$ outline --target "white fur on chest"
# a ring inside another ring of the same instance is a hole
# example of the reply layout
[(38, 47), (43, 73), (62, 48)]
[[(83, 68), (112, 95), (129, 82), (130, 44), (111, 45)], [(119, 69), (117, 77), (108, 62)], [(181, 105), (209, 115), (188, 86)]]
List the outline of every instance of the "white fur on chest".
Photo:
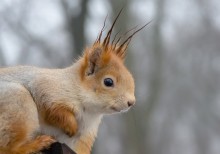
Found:
[(98, 127), (101, 121), (102, 115), (93, 114), (87, 113), (83, 113), (80, 117), (76, 118), (78, 119), (78, 132), (72, 137), (70, 137), (63, 132), (63, 131), (58, 128), (51, 126), (45, 123), (41, 123), (41, 132), (44, 134), (50, 135), (54, 137), (55, 137), (56, 140), (62, 143), (63, 143), (67, 144), (70, 148), (74, 149), (74, 146), (77, 141), (78, 140), (85, 135), (91, 134), (92, 135), (96, 136), (98, 129)]

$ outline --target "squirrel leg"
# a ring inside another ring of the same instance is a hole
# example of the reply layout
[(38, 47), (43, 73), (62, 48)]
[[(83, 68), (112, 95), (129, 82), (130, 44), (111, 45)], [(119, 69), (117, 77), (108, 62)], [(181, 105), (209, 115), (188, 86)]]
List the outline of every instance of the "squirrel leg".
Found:
[(82, 141), (78, 141), (76, 145), (76, 148), (74, 150), (77, 152), (75, 153), (84, 154), (90, 154), (91, 148), (90, 146), (85, 143), (85, 142), (81, 140)]
[[(51, 144), (55, 142), (55, 140), (50, 136), (44, 135), (40, 135), (42, 136), (39, 136), (32, 140), (26, 142), (18, 146), (17, 144), (17, 146), (13, 145), (12, 148), (5, 149), (3, 153), (5, 152), (5, 154), (30, 154), (38, 152), (44, 149), (49, 147)], [(19, 143), (18, 141), (17, 143)]]
[(54, 103), (53, 105), (45, 109), (44, 116), (45, 121), (49, 124), (57, 127), (64, 131), (67, 135), (71, 137), (75, 135), (77, 131), (78, 125), (77, 126), (77, 121), (72, 110), (67, 106), (63, 104), (59, 103)]
[(50, 136), (45, 135), (39, 136), (34, 139), (30, 139), (30, 136), (28, 132), (27, 131), (26, 127), (23, 126), (23, 125), (15, 126), (9, 131), (14, 135), (12, 137), (11, 135), (10, 142), (5, 146), (0, 146), (0, 153), (3, 154), (30, 154), (38, 152), (44, 149), (49, 147), (55, 140)]
[(26, 89), (26, 88), (21, 85), (16, 83), (0, 82), (0, 140), (0, 154), (30, 154), (38, 152), (43, 149), (49, 146), (49, 145), (55, 141), (49, 136), (40, 136), (36, 138), (40, 128), (39, 123), (37, 107), (30, 94)]
[(87, 133), (89, 134), (85, 134), (78, 139), (75, 144), (73, 149), (75, 150), (77, 154), (90, 154), (95, 138), (96, 135), (92, 133)]

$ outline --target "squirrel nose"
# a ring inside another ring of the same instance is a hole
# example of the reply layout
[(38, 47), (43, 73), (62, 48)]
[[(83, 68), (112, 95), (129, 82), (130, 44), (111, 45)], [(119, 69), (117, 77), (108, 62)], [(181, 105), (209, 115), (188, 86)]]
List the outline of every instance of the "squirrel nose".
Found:
[(129, 107), (133, 106), (135, 103), (135, 101), (129, 101), (127, 102), (128, 106)]

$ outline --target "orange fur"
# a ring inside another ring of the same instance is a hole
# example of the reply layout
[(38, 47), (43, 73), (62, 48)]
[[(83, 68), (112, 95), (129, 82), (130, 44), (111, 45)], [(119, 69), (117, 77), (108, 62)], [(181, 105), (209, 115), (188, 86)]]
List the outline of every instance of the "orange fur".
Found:
[(16, 148), (10, 149), (10, 152), (7, 154), (11, 153), (9, 154), (29, 154), (38, 152), (44, 149), (49, 147), (54, 141), (55, 143), (55, 140), (50, 136), (44, 135), (36, 137), (34, 140), (32, 140), (27, 142), (23, 144)]
[(73, 111), (67, 106), (61, 103), (53, 103), (55, 104), (49, 107), (44, 110), (44, 117), (45, 121), (49, 124), (57, 127), (63, 130), (68, 136), (74, 136), (77, 130), (77, 122), (74, 115)]
[(78, 142), (77, 141), (75, 151), (79, 154), (90, 154), (90, 152), (92, 148), (95, 137), (95, 135), (90, 134), (85, 137), (83, 138), (80, 138)]
[(90, 65), (98, 64), (96, 65), (102, 66), (108, 64), (109, 60), (110, 61), (112, 54), (114, 54), (111, 49), (111, 47), (106, 50), (101, 44), (97, 43), (95, 43), (92, 47), (88, 48), (85, 49), (83, 57), (83, 63), (81, 64), (80, 75), (81, 79), (83, 80), (86, 74), (88, 67), (93, 67)]
[(85, 75), (85, 72), (88, 66), (88, 51), (86, 51), (90, 49), (86, 49), (83, 56), (84, 58), (82, 65), (81, 63), (81, 68), (79, 73), (80, 75), (81, 80), (83, 80)]
[(28, 131), (26, 125), (21, 125), (20, 122), (22, 121), (20, 121), (11, 125), (10, 130), (12, 137), (12, 138), (6, 147), (0, 147), (0, 154), (26, 154), (35, 153), (40, 151), (45, 148), (47, 148), (49, 147), (51, 143), (55, 142), (55, 141), (52, 137), (45, 135), (39, 136), (34, 139), (31, 139), (28, 133)]

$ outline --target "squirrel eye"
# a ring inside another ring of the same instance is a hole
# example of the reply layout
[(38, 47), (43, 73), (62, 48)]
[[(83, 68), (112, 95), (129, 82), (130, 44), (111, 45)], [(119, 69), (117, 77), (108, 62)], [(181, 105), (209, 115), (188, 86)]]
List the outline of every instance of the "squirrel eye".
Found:
[(110, 78), (105, 78), (104, 81), (105, 86), (110, 87), (112, 87), (114, 84), (113, 80)]

